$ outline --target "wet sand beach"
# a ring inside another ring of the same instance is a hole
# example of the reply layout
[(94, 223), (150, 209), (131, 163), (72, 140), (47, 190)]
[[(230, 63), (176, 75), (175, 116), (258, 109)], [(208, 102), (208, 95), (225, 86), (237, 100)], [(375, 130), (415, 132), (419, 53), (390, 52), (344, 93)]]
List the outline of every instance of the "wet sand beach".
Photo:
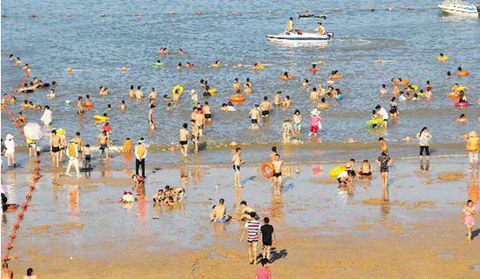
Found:
[[(419, 160), (397, 160), (392, 167), (390, 182), (391, 203), (382, 202), (378, 173), (370, 180), (358, 179), (353, 187), (339, 189), (335, 180), (326, 174), (335, 164), (313, 164), (289, 165), (283, 192), (278, 196), (273, 193), (270, 181), (261, 176), (259, 166), (254, 162), (242, 170), (244, 188), (233, 189), (231, 168), (190, 166), (183, 168), (168, 167), (157, 171), (147, 171), (146, 196), (129, 207), (118, 203), (123, 191), (131, 189), (129, 175), (120, 169), (104, 172), (93, 171), (91, 177), (78, 179), (64, 177), (57, 173), (43, 172), (12, 251), (10, 264), (17, 274), (31, 266), (35, 266), (38, 273), (47, 278), (133, 278), (252, 278), (257, 267), (248, 266), (246, 244), (238, 242), (243, 222), (233, 221), (222, 225), (210, 223), (207, 216), (211, 207), (220, 198), (226, 199), (227, 211), (235, 217), (235, 208), (241, 200), (246, 200), (263, 216), (269, 216), (278, 236), (271, 269), (276, 278), (478, 278), (478, 237), (470, 244), (464, 236), (465, 232), (460, 220), (460, 209), (467, 198), (479, 200), (478, 177), (465, 175), (465, 159), (435, 159), (431, 161), (428, 171), (420, 170)], [(187, 192), (185, 200), (172, 207), (164, 206), (156, 209), (150, 199), (154, 192), (166, 184), (185, 187)], [(3, 177), (6, 192), (15, 199), (21, 200), (25, 194), (29, 180), (29, 165), (24, 168), (6, 172)], [(16, 214), (7, 213), (2, 228), (2, 240), (5, 241)]]

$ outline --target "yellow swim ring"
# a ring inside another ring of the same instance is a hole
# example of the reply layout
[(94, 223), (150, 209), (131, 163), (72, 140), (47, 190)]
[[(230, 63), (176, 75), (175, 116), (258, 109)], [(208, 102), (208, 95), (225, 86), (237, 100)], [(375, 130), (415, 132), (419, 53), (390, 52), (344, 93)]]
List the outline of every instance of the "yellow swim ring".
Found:
[(216, 93), (216, 89), (215, 88), (211, 88), (207, 91), (212, 95), (215, 95)]
[(329, 171), (328, 175), (335, 178), (336, 177), (341, 173), (346, 170), (346, 167), (342, 165), (340, 165), (333, 168), (333, 169)]
[(223, 64), (219, 63), (213, 63), (215, 64), (211, 64), (211, 67), (215, 68), (219, 68), (225, 66)]
[(59, 129), (55, 131), (58, 133), (56, 134), (61, 135), (66, 135), (66, 131), (63, 129)]
[(449, 57), (447, 56), (438, 56), (437, 59), (438, 61), (443, 62), (450, 60), (449, 59)]
[(107, 121), (111, 118), (105, 116), (99, 115), (94, 115), (94, 120), (101, 121)]
[(180, 85), (175, 85), (177, 86), (174, 86), (172, 90), (172, 94), (176, 94), (176, 93), (178, 89), (178, 93), (181, 97), (182, 93), (183, 95), (184, 87)]
[(263, 70), (265, 67), (263, 64), (259, 63), (253, 66), (252, 67), (253, 70)]

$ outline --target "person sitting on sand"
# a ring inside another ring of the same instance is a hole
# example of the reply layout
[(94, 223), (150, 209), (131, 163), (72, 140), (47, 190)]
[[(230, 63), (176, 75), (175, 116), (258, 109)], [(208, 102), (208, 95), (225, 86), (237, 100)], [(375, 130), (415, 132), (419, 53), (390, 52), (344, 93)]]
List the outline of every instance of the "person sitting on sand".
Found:
[(372, 175), (371, 165), (370, 164), (368, 160), (363, 160), (363, 161), (360, 168), (358, 172), (361, 177), (367, 177)]
[(221, 199), (220, 199), (218, 204), (214, 206), (213, 206), (212, 210), (210, 214), (210, 218), (212, 222), (219, 223), (225, 223), (229, 221), (231, 217), (230, 216), (226, 214), (226, 209), (224, 204), (225, 202), (223, 198)]
[(166, 198), (172, 197), (175, 200), (183, 200), (185, 194), (185, 190), (183, 187), (179, 187), (173, 188), (168, 185), (166, 185), (164, 190), (163, 192)]
[(464, 123), (468, 121), (468, 118), (464, 115), (466, 114), (461, 114), (455, 121), (460, 123)]

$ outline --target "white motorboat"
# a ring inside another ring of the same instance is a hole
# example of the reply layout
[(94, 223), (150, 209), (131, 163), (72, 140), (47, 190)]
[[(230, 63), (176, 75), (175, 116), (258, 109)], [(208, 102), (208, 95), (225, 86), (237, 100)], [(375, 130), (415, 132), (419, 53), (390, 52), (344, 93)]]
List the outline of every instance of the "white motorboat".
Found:
[(445, 1), (441, 3), (438, 7), (440, 9), (445, 13), (452, 14), (452, 15), (471, 16), (479, 16), (480, 12), (480, 4), (476, 5), (468, 4), (464, 2), (461, 0), (445, 0)]
[(296, 31), (298, 32), (287, 32), (279, 34), (271, 35), (266, 36), (267, 39), (273, 42), (281, 42), (296, 43), (323, 44), (332, 40), (335, 34), (329, 32), (324, 35), (317, 33), (305, 33)]

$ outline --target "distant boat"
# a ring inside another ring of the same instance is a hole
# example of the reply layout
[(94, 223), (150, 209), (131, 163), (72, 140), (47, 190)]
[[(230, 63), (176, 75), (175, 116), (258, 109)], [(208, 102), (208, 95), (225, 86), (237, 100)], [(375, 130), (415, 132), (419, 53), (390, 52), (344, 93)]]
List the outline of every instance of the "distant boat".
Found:
[(441, 3), (438, 7), (440, 9), (445, 13), (452, 14), (452, 15), (471, 16), (479, 16), (480, 12), (480, 4), (475, 5), (469, 4), (466, 3), (461, 0), (445, 0), (445, 1)]

